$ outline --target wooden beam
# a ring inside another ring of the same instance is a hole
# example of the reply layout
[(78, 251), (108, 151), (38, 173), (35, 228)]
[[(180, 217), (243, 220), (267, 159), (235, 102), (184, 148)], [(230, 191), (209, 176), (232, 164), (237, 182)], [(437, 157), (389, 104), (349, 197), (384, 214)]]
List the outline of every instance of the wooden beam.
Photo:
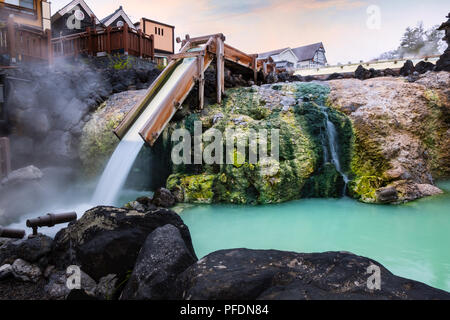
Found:
[(45, 31), (47, 38), (47, 53), (49, 65), (52, 65), (53, 63), (53, 54), (52, 39), (52, 35), (51, 30), (47, 29)]
[(205, 52), (203, 51), (196, 51), (194, 52), (183, 52), (175, 54), (169, 56), (169, 60), (175, 60), (187, 58), (191, 58), (205, 55)]
[(216, 76), (217, 102), (219, 105), (222, 101), (222, 95), (224, 91), (224, 44), (222, 39), (218, 37), (216, 39)]
[(11, 171), (10, 146), (9, 138), (5, 137), (0, 137), (0, 178), (6, 177)]
[(197, 57), (198, 67), (198, 84), (199, 88), (198, 90), (199, 98), (199, 108), (201, 111), (204, 107), (204, 89), (205, 85), (204, 70), (204, 61), (205, 59), (203, 55)]
[(226, 44), (224, 46), (224, 51), (225, 59), (232, 62), (236, 63), (248, 68), (252, 68), (253, 60), (253, 56), (247, 54), (233, 47)]

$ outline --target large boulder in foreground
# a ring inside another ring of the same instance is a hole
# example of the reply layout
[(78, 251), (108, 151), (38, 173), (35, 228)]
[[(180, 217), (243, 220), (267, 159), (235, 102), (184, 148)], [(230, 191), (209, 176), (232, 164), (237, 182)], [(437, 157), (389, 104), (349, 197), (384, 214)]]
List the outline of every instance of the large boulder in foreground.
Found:
[[(180, 298), (191, 300), (312, 300), (335, 299), (351, 300), (416, 299), (450, 299), (450, 293), (430, 287), (425, 284), (395, 276), (380, 264), (370, 259), (343, 252), (335, 252), (304, 254), (290, 252), (272, 251), (263, 251), (243, 249), (217, 251), (202, 259), (185, 271), (179, 278), (177, 286)], [(370, 266), (380, 267), (381, 283), (381, 290), (369, 289), (367, 283), (372, 274), (367, 273)]]
[(122, 209), (110, 207), (97, 207), (86, 212), (82, 218), (59, 232), (54, 239), (53, 261), (56, 266), (63, 269), (70, 265), (77, 265), (96, 281), (105, 276), (112, 274), (122, 276), (132, 270), (141, 248), (149, 234), (160, 227), (170, 224), (177, 228), (186, 244), (188, 251), (195, 257), (190, 235), (188, 228), (177, 214), (167, 209), (158, 209), (144, 213), (133, 210)]
[(188, 248), (178, 229), (172, 225), (167, 225), (157, 229), (148, 236), (139, 254), (136, 264), (129, 280), (122, 294), (122, 299), (127, 300), (154, 300), (175, 299), (174, 290), (174, 286), (177, 275), (181, 273), (196, 262), (196, 258)]

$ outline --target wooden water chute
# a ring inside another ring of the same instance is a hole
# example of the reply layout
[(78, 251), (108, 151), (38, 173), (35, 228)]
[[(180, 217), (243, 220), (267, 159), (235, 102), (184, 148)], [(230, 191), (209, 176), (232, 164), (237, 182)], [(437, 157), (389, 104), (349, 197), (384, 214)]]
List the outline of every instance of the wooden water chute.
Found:
[(202, 109), (204, 105), (204, 90), (205, 80), (204, 73), (215, 59), (216, 63), (217, 91), (217, 102), (221, 103), (225, 88), (225, 61), (231, 62), (249, 70), (256, 76), (257, 72), (256, 55), (248, 55), (224, 43), (225, 39), (224, 34), (215, 34), (206, 36), (191, 39), (188, 34), (183, 42), (179, 38), (176, 42), (182, 42), (182, 46), (180, 52), (171, 56), (168, 65), (150, 87), (145, 95), (125, 117), (121, 124), (116, 128), (114, 132), (119, 139), (123, 138), (132, 125), (162, 88), (175, 70), (186, 59), (196, 58), (196, 63), (190, 63), (171, 90), (165, 95), (161, 102), (156, 106), (157, 110), (147, 121), (143, 128), (139, 132), (142, 138), (152, 147), (164, 129), (180, 107), (197, 82), (199, 85), (199, 108)]

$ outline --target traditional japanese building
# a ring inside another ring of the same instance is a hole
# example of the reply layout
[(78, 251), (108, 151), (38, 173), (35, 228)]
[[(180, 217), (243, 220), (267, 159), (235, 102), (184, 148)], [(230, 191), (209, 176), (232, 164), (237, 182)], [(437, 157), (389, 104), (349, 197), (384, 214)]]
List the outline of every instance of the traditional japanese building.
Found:
[(101, 20), (101, 24), (105, 27), (123, 27), (126, 23), (130, 29), (137, 29), (129, 17), (124, 11), (122, 6), (120, 6), (117, 10), (103, 19)]
[(99, 19), (96, 16), (84, 0), (73, 0), (57, 12), (51, 17), (52, 30), (52, 34), (53, 38), (84, 32), (88, 27), (92, 28), (100, 23)]
[(326, 58), (324, 46), (322, 42), (309, 45), (293, 48), (285, 48), (259, 54), (258, 56), (258, 60), (267, 60), (275, 63), (277, 70), (281, 70), (283, 71), (297, 69), (312, 68), (324, 66), (328, 63)]
[(146, 18), (142, 18), (139, 22), (135, 23), (135, 26), (147, 35), (153, 35), (155, 43), (155, 59), (157, 63), (164, 64), (167, 62), (167, 57), (175, 52), (174, 43), (174, 37), (175, 27), (171, 25)]

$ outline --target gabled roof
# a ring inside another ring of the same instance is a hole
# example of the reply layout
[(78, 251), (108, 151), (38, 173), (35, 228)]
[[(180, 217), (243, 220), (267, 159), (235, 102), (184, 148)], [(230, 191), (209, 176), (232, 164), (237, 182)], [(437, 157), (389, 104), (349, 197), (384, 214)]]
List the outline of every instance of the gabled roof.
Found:
[(76, 6), (78, 5), (78, 6), (82, 7), (89, 16), (94, 16), (97, 24), (101, 22), (99, 20), (94, 13), (87, 4), (86, 4), (84, 0), (73, 0), (61, 9), (51, 17), (51, 21), (53, 22), (58, 19), (58, 18), (63, 16), (69, 12)]
[(110, 25), (117, 19), (120, 17), (122, 17), (128, 25), (131, 28), (136, 29), (135, 25), (133, 23), (126, 13), (124, 11), (122, 6), (120, 6), (119, 9), (118, 9), (113, 13), (101, 20), (101, 23), (108, 27)]
[(321, 48), (323, 48), (323, 44), (324, 43), (321, 42), (317, 43), (292, 49), (292, 50), (297, 57), (299, 61), (302, 61), (309, 60), (313, 59), (316, 52)]
[(291, 48), (288, 47), (286, 48), (280, 49), (267, 52), (258, 54), (258, 59), (266, 59), (275, 55), (277, 55), (285, 51), (286, 50)]
[[(312, 45), (303, 46), (291, 49), (291, 50), (296, 56), (299, 62), (300, 61), (311, 60), (313, 59), (315, 54), (320, 48), (324, 48), (323, 44), (324, 43), (320, 42), (319, 43), (311, 44)], [(280, 49), (264, 53), (262, 53), (258, 55), (258, 59), (265, 59), (273, 56), (278, 55), (283, 52), (290, 49), (291, 48), (282, 48), (284, 49)]]

